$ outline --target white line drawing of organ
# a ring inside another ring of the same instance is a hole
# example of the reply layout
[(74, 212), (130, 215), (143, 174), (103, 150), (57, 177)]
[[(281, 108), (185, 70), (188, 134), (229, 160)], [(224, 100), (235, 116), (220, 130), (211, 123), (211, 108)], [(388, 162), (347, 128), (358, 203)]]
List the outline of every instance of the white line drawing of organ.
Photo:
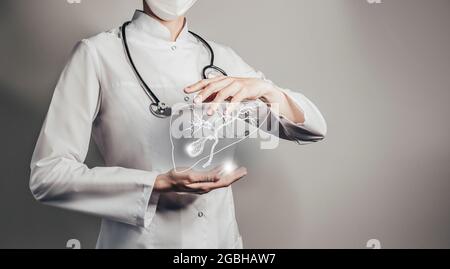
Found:
[[(181, 162), (185, 167), (187, 163), (192, 163), (186, 167), (190, 169), (195, 168), (211, 169), (214, 159), (218, 164), (222, 163), (227, 154), (221, 154), (257, 131), (262, 119), (267, 121), (268, 109), (264, 103), (255, 101), (256, 102), (250, 102), (235, 104), (235, 109), (226, 114), (225, 112), (230, 103), (221, 104), (215, 114), (209, 117), (206, 112), (209, 104), (198, 105), (184, 104), (174, 107), (174, 112), (171, 119), (171, 131), (172, 153), (173, 164), (175, 169)], [(183, 157), (184, 155), (184, 161), (180, 161)], [(178, 163), (176, 160), (178, 156)]]

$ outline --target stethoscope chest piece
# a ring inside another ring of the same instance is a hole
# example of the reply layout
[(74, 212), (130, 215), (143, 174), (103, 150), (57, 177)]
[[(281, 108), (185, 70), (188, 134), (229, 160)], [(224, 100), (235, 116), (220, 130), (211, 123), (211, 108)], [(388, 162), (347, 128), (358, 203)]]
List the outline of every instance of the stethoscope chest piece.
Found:
[(150, 112), (155, 116), (159, 118), (163, 118), (170, 117), (172, 113), (172, 109), (164, 103), (160, 103), (151, 103), (149, 107)]

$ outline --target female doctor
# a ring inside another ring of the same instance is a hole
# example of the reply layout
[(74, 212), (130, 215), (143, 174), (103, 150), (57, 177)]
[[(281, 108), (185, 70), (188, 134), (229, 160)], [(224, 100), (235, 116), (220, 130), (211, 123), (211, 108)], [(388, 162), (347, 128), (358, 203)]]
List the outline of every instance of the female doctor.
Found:
[[(187, 171), (179, 173), (171, 168), (171, 151), (168, 133), (168, 118), (157, 118), (148, 111), (151, 102), (131, 66), (124, 49), (121, 27), (79, 42), (59, 79), (31, 161), (30, 189), (37, 200), (46, 204), (102, 217), (102, 224), (96, 248), (242, 248), (242, 240), (236, 223), (231, 184), (248, 174), (243, 167), (225, 175), (217, 169), (205, 172)], [(282, 138), (303, 143), (314, 142), (323, 139), (326, 133), (326, 123), (316, 106), (304, 96), (276, 86), (248, 65), (229, 47), (208, 41), (215, 56), (214, 64), (227, 72), (227, 76), (202, 79), (202, 68), (211, 61), (211, 53), (198, 37), (188, 31), (188, 25), (184, 15), (197, 0), (144, 0), (144, 11), (137, 11), (126, 29), (126, 37), (130, 52), (141, 77), (159, 99), (170, 105), (181, 102), (211, 102), (209, 114), (218, 109), (214, 104), (230, 100), (237, 103), (246, 100), (261, 100), (269, 106), (277, 104), (279, 108), (278, 119)], [(91, 133), (107, 166), (90, 168), (84, 164)]]

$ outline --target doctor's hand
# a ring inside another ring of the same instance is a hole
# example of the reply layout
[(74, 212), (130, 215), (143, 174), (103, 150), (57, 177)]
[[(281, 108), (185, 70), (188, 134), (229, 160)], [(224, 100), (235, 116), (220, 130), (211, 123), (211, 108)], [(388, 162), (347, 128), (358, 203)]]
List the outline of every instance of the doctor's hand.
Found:
[(292, 121), (296, 123), (304, 123), (305, 120), (303, 111), (297, 107), (293, 101), (279, 88), (270, 81), (258, 78), (243, 78), (223, 76), (201, 80), (193, 85), (189, 86), (183, 90), (187, 93), (198, 93), (193, 102), (199, 104), (203, 102), (211, 103), (207, 112), (208, 115), (213, 115), (220, 105), (226, 101), (230, 102), (225, 113), (232, 111), (238, 103), (245, 101), (260, 99), (269, 106), (272, 104), (278, 104), (280, 114)]
[(242, 167), (230, 173), (223, 174), (223, 168), (219, 167), (210, 171), (202, 172), (198, 172), (190, 170), (186, 170), (182, 168), (176, 168), (177, 171), (184, 171), (182, 172), (177, 172), (173, 170), (158, 176), (155, 182), (154, 189), (159, 192), (184, 192), (200, 194), (204, 194), (216, 189), (228, 187), (229, 186), (243, 177), (248, 174), (246, 168)]

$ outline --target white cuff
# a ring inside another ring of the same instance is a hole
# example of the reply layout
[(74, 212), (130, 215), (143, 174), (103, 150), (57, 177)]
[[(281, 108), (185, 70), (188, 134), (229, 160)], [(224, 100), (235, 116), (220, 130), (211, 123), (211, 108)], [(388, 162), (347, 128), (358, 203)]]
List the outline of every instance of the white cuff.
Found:
[(161, 172), (157, 171), (153, 171), (148, 173), (145, 180), (143, 185), (143, 189), (141, 198), (138, 202), (136, 217), (136, 225), (142, 227), (146, 228), (150, 225), (153, 218), (156, 212), (158, 201), (160, 196), (158, 192), (154, 191), (154, 185), (156, 178)]
[(297, 106), (297, 108), (303, 112), (305, 121), (302, 123), (295, 123), (289, 120), (284, 117), (280, 116), (280, 122), (292, 138), (293, 139), (300, 143), (305, 142), (313, 142), (321, 140), (325, 137), (327, 130), (326, 123), (322, 115), (316, 106), (302, 94), (285, 89), (282, 89), (283, 93), (285, 93)]

